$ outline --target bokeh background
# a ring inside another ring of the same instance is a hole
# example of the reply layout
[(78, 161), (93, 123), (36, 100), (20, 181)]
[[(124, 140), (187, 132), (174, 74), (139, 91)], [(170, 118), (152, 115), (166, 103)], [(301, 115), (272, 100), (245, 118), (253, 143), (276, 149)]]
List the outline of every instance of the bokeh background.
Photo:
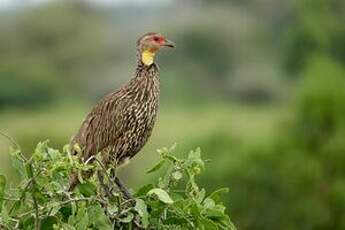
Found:
[[(156, 149), (178, 143), (177, 154), (184, 154), (200, 145), (204, 158), (211, 160), (199, 182), (209, 190), (221, 187), (230, 187), (230, 193), (224, 199), (232, 219), (239, 229), (278, 229), (282, 230), (305, 229), (345, 229), (345, 0), (289, 0), (285, 1), (253, 0), (102, 0), (67, 1), (41, 0), (0, 0), (0, 130), (12, 136), (29, 155), (38, 142), (48, 139), (53, 147), (60, 148), (69, 141), (94, 103), (105, 94), (122, 85), (133, 75), (135, 64), (135, 42), (143, 32), (158, 31), (177, 43), (177, 49), (161, 51), (157, 58), (161, 68), (162, 97), (159, 118), (150, 142), (122, 173), (124, 181), (133, 189), (160, 176), (144, 174), (159, 159)], [(11, 168), (8, 153), (9, 141), (0, 137), (0, 171), (15, 181), (17, 177)]]

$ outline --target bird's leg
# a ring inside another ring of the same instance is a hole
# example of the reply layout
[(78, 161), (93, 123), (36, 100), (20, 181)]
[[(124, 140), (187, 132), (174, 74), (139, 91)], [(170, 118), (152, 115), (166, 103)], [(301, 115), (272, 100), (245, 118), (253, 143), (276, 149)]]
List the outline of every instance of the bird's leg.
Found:
[(114, 177), (116, 178), (114, 180), (120, 191), (122, 192), (126, 199), (131, 200), (129, 199), (134, 199), (132, 195), (130, 194), (128, 190), (125, 186), (120, 180), (118, 177)]
[[(123, 193), (124, 197), (128, 200), (130, 204), (134, 206), (136, 203), (133, 196), (130, 194), (128, 190), (118, 177), (115, 174), (114, 181), (117, 186), (118, 186), (119, 190)], [(135, 228), (133, 229), (144, 229), (140, 224), (140, 219), (139, 221), (138, 216), (136, 216), (133, 221), (134, 225), (135, 223)]]
[(118, 177), (116, 173), (116, 167), (115, 167), (111, 169), (110, 174), (111, 177), (113, 181), (114, 181), (118, 188), (122, 193), (126, 199), (130, 200), (134, 199), (132, 195), (130, 193), (126, 187), (121, 181)]
[(106, 196), (111, 197), (111, 192), (109, 188), (104, 182), (104, 177), (100, 169), (99, 171), (98, 169), (97, 174), (100, 184), (102, 187), (106, 195)]

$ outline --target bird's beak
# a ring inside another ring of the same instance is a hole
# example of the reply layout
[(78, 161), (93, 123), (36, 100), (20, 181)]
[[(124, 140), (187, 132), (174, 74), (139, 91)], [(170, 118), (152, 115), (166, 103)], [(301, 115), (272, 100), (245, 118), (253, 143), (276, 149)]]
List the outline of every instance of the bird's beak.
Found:
[(173, 48), (175, 48), (175, 43), (167, 39), (165, 39), (163, 46)]

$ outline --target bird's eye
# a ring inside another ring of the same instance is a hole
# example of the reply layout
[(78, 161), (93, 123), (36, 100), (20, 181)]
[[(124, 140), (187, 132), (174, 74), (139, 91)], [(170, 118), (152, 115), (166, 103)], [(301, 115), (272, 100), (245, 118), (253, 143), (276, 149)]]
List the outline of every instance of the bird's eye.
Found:
[(154, 37), (154, 41), (158, 42), (159, 41), (159, 37)]

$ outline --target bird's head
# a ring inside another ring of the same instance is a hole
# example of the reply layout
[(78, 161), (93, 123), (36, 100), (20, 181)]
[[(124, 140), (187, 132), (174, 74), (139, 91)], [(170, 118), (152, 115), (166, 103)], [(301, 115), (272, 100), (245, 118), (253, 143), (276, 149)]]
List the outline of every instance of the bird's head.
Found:
[(154, 61), (154, 57), (160, 48), (164, 47), (168, 47), (173, 48), (175, 47), (174, 43), (169, 40), (162, 35), (158, 33), (150, 32), (151, 33), (147, 33), (140, 38), (139, 39), (137, 43), (137, 48), (139, 53), (139, 57), (142, 63), (143, 63), (148, 66), (150, 66)]

